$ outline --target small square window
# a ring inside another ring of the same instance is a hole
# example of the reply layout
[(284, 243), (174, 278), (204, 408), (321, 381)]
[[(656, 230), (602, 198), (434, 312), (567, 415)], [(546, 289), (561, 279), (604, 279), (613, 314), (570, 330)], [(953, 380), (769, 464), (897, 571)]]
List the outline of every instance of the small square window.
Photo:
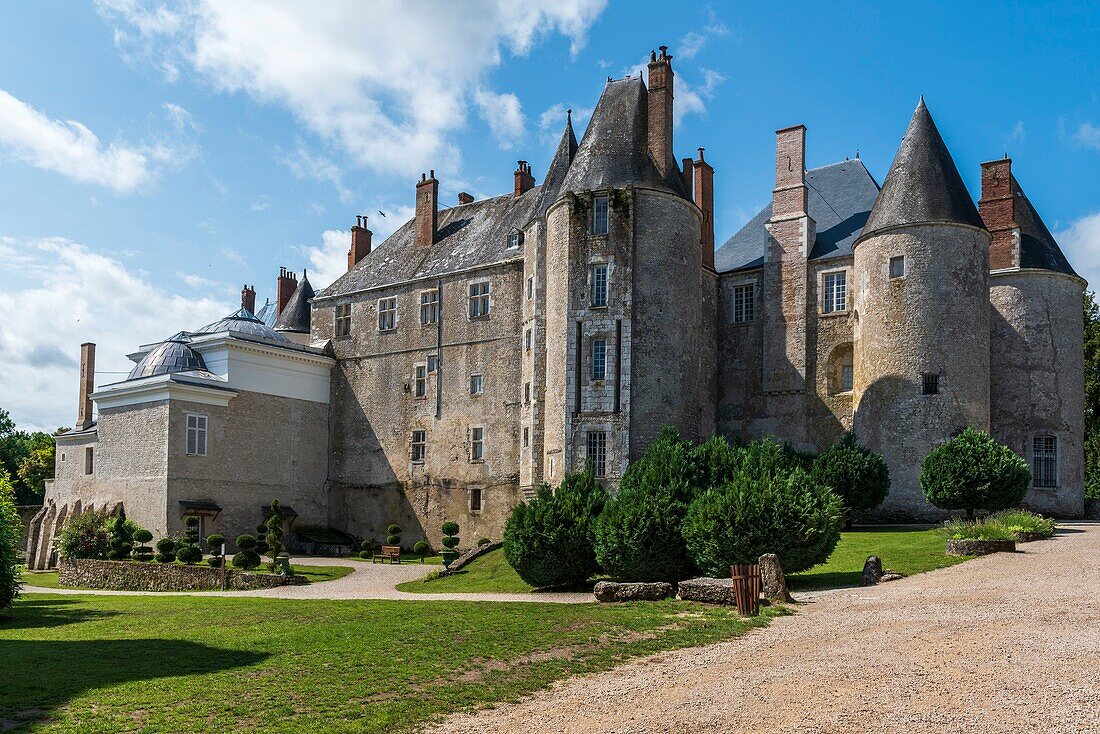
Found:
[(478, 319), (488, 317), (490, 312), (490, 286), (489, 282), (481, 282), (469, 284), (469, 304), (468, 313), (470, 319)]
[(605, 308), (608, 304), (608, 264), (597, 264), (592, 267), (591, 274), (591, 304), (593, 308)]
[(396, 329), (397, 315), (397, 297), (379, 299), (378, 304), (378, 331), (383, 332), (392, 331)]
[(755, 315), (755, 306), (754, 297), (755, 285), (750, 283), (745, 285), (735, 286), (733, 289), (733, 323), (744, 323), (753, 322)]
[(608, 234), (609, 228), (609, 198), (606, 196), (598, 196), (594, 198), (592, 228), (592, 234), (599, 235), (604, 235)]
[(470, 377), (470, 394), (475, 395), (483, 393), (483, 374), (472, 374)]
[(469, 487), (469, 510), (471, 514), (478, 514), (482, 511), (483, 503), (483, 489), (480, 487)]
[(426, 455), (426, 431), (422, 429), (412, 431), (411, 442), (411, 461), (414, 463), (424, 463)]
[(480, 426), (471, 428), (471, 437), (470, 460), (474, 462), (484, 461), (484, 436), (485, 428)]
[(605, 339), (599, 338), (591, 341), (591, 381), (604, 380), (606, 376), (606, 359), (607, 343)]
[(927, 395), (934, 395), (939, 393), (939, 375), (932, 373), (922, 373), (922, 394)]
[(905, 276), (905, 260), (904, 256), (895, 256), (890, 258), (889, 263), (889, 276), (891, 279), (896, 278), (900, 278)]
[(339, 337), (349, 336), (351, 329), (351, 313), (352, 305), (349, 303), (335, 306), (334, 336)]
[(523, 235), (522, 231), (516, 230), (509, 234), (508, 241), (508, 245), (510, 249), (518, 248), (523, 242)]

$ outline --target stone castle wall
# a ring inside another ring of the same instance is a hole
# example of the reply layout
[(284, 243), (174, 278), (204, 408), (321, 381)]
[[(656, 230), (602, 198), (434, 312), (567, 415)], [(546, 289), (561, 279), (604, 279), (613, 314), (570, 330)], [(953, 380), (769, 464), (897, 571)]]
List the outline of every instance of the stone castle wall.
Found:
[(61, 587), (72, 587), (129, 591), (211, 591), (224, 589), (231, 590), (255, 590), (308, 583), (304, 576), (293, 575), (284, 577), (271, 574), (259, 574), (230, 569), (223, 570), (197, 565), (162, 564), (151, 562), (113, 561), (62, 558), (58, 565), (58, 582)]

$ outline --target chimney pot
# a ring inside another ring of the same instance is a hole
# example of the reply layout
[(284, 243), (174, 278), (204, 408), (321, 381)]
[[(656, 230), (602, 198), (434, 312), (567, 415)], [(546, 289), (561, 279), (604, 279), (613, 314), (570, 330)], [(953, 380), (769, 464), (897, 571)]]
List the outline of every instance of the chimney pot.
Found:
[(514, 196), (519, 196), (533, 188), (535, 184), (535, 180), (527, 161), (519, 160), (517, 163), (517, 168), (514, 174)]
[(666, 53), (667, 46), (661, 46), (661, 55), (659, 59), (651, 51), (651, 60), (648, 66), (647, 98), (648, 102), (648, 151), (662, 177), (667, 179), (677, 166), (673, 152), (673, 126), (674, 75)]
[(251, 313), (255, 313), (255, 301), (256, 297), (255, 290), (246, 284), (242, 289), (241, 296), (241, 307), (245, 309)]
[(297, 287), (296, 276), (292, 273), (288, 271), (286, 267), (280, 267), (280, 274), (277, 283), (276, 317), (280, 316)]
[(808, 206), (807, 201), (808, 189), (805, 182), (805, 151), (806, 129), (803, 124), (776, 131), (776, 170), (775, 187), (773, 191), (773, 207), (772, 220), (792, 219), (808, 216)]
[(368, 217), (364, 215), (357, 216), (358, 223), (351, 231), (351, 244), (348, 254), (348, 269), (350, 270), (357, 263), (370, 254), (372, 247), (372, 232), (366, 228)]

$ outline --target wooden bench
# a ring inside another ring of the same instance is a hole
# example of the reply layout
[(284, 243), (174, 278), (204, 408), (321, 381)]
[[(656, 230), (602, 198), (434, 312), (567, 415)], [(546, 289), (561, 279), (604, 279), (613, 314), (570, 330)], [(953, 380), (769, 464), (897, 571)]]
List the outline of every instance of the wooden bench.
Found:
[(384, 563), (388, 560), (400, 564), (401, 560), (401, 548), (398, 546), (387, 546), (383, 545), (380, 552), (372, 555), (372, 563), (378, 562), (379, 558)]

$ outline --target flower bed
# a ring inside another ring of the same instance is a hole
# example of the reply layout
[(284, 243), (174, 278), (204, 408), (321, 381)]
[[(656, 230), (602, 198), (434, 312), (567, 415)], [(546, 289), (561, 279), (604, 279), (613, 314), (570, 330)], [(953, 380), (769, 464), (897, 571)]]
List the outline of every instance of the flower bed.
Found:
[[(134, 591), (206, 591), (223, 589), (222, 570), (203, 566), (137, 562), (61, 558), (58, 567), (58, 582), (60, 587), (71, 587)], [(225, 590), (252, 590), (307, 583), (305, 577), (296, 575), (284, 576), (251, 573), (227, 568), (224, 572)]]

